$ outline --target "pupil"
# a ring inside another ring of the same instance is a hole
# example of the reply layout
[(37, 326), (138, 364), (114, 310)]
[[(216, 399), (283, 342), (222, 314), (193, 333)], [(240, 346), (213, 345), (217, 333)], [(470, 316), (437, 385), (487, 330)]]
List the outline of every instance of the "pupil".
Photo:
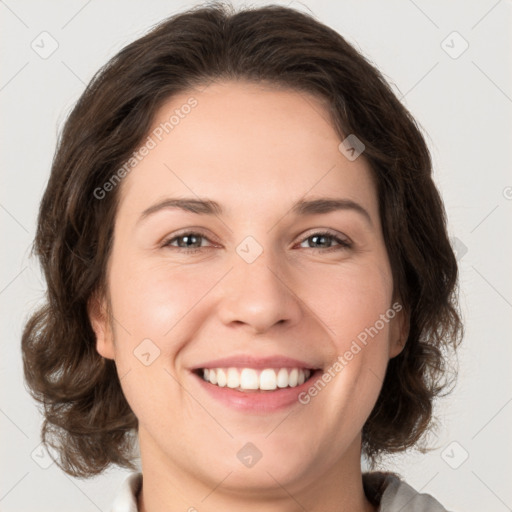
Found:
[(194, 244), (195, 242), (192, 240), (196, 239), (197, 241), (197, 237), (194, 235), (190, 236), (183, 236), (182, 238), (185, 242), (185, 246), (188, 247)]
[(319, 236), (318, 235), (314, 235), (313, 237), (314, 243), (318, 243), (316, 242), (320, 239), (321, 240), (323, 239), (324, 241), (324, 245), (325, 243), (325, 241), (327, 237), (323, 235)]

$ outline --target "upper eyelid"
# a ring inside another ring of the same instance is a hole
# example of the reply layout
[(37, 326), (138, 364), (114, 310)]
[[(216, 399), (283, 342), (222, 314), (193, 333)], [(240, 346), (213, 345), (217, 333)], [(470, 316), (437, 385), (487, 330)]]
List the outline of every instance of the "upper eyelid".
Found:
[(176, 233), (168, 237), (164, 238), (162, 243), (168, 243), (176, 239), (186, 235), (192, 235), (190, 234), (198, 235), (204, 238), (209, 240), (211, 243), (211, 237), (203, 232), (198, 228), (199, 229), (191, 228), (193, 229), (189, 229)]
[[(334, 238), (339, 238), (343, 242), (349, 245), (353, 244), (352, 240), (346, 235), (333, 230), (330, 228), (311, 228), (311, 231), (306, 231), (296, 243), (301, 243), (314, 235), (321, 234), (325, 234)], [(177, 238), (187, 235), (198, 235), (206, 239), (210, 242), (216, 243), (215, 240), (211, 240), (211, 237), (203, 232), (200, 228), (188, 228), (186, 230), (176, 233), (169, 237), (164, 239), (162, 243), (164, 245), (168, 245)]]

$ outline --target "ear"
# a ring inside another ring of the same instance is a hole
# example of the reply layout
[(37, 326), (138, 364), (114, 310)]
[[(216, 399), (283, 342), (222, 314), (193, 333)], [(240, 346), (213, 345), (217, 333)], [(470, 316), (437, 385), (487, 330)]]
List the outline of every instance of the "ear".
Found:
[(115, 359), (115, 349), (113, 339), (113, 334), (107, 308), (107, 301), (104, 296), (100, 296), (99, 292), (93, 293), (88, 301), (87, 306), (88, 314), (91, 325), (96, 337), (96, 350), (102, 357), (110, 359)]
[(393, 304), (391, 309), (396, 313), (394, 318), (390, 322), (389, 354), (390, 359), (399, 355), (404, 348), (409, 335), (410, 325), (410, 318), (408, 313), (400, 300), (396, 300)]

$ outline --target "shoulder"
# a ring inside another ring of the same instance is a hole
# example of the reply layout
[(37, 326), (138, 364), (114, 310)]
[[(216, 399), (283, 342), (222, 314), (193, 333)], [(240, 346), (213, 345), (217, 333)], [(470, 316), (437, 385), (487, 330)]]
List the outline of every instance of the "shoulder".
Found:
[(372, 472), (370, 473), (363, 473), (363, 484), (365, 493), (370, 501), (376, 505), (380, 505), (379, 512), (395, 512), (407, 510), (409, 512), (448, 512), (447, 509), (432, 496), (428, 494), (419, 492), (400, 478), (397, 474), (389, 472)]

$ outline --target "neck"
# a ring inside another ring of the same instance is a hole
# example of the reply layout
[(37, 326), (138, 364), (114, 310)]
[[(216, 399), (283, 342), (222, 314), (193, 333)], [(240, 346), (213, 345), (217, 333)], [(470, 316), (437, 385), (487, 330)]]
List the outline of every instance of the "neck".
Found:
[[(344, 455), (342, 460), (336, 461), (322, 472), (311, 474), (304, 472), (299, 478), (277, 481), (272, 475), (272, 471), (266, 471), (265, 485), (251, 486), (251, 480), (247, 478), (247, 485), (240, 485), (239, 471), (216, 471), (214, 476), (203, 467), (195, 468), (185, 463), (180, 465), (159, 453), (155, 444), (147, 432), (139, 430), (139, 441), (143, 478), (143, 485), (138, 497), (138, 512), (172, 512), (176, 511), (199, 512), (216, 512), (220, 510), (227, 512), (296, 512), (300, 509), (310, 512), (376, 512), (377, 508), (371, 505), (364, 494), (360, 462), (360, 438), (357, 438)], [(249, 470), (257, 471), (256, 467)]]

